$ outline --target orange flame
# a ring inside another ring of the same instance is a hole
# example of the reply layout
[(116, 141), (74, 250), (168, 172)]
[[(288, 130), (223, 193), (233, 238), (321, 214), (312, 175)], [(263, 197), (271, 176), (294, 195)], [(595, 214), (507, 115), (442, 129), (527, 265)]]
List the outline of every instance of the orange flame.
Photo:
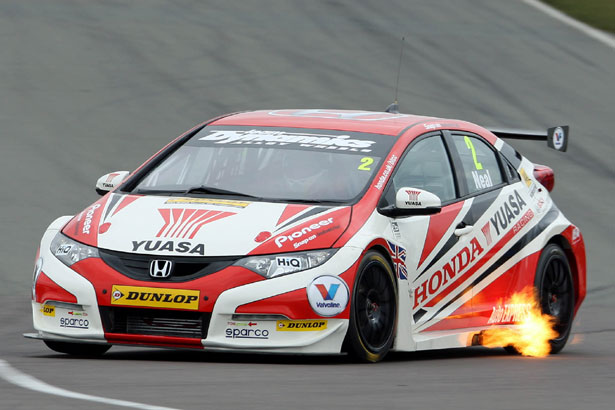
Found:
[[(516, 324), (515, 328), (492, 328), (481, 333), (481, 345), (492, 348), (497, 347), (513, 346), (518, 352), (525, 356), (542, 357), (547, 356), (551, 349), (549, 340), (556, 338), (559, 334), (554, 330), (555, 318), (542, 312), (533, 288), (529, 287), (512, 295), (507, 308), (512, 307), (513, 314), (509, 311), (501, 314), (497, 320), (501, 322), (508, 321), (506, 316), (513, 317)], [(494, 307), (494, 316), (497, 311)]]

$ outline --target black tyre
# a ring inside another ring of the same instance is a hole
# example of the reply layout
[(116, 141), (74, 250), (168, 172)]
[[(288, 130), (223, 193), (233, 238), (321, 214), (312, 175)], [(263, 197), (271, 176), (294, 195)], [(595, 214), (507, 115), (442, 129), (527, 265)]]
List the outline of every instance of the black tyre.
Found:
[(349, 330), (347, 336), (347, 346), (350, 354), (362, 361), (371, 362), (377, 362), (383, 359), (388, 352), (393, 342), (396, 327), (397, 307), (397, 292), (394, 274), (389, 264), (381, 254), (371, 250), (365, 256), (360, 264), (352, 295)]
[(551, 348), (551, 354), (555, 354), (562, 350), (566, 343), (571, 331), (574, 313), (574, 303), (575, 299), (573, 281), (570, 266), (565, 253), (558, 245), (550, 244), (545, 247), (539, 259), (535, 280), (535, 288), (538, 292), (539, 300), (543, 313), (553, 316), (556, 320), (554, 329), (558, 334), (557, 338), (550, 340)]
[(51, 349), (57, 352), (62, 353), (78, 356), (101, 356), (111, 348), (111, 345), (91, 344), (84, 344), (67, 342), (63, 342), (51, 341), (45, 340), (44, 343)]

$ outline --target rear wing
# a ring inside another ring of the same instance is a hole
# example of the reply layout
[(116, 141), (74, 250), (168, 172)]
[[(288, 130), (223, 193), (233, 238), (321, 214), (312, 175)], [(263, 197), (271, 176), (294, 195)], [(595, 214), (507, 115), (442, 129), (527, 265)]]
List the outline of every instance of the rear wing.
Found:
[(531, 140), (536, 140), (547, 141), (547, 146), (561, 152), (566, 152), (567, 148), (569, 132), (569, 126), (558, 126), (550, 128), (545, 132), (520, 130), (490, 129), (489, 131), (496, 135), (498, 137), (504, 139)]

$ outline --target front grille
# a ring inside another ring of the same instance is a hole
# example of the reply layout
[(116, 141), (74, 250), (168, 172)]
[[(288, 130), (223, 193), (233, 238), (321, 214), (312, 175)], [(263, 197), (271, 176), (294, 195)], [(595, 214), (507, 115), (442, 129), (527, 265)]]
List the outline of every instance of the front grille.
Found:
[(202, 339), (206, 338), (209, 324), (212, 313), (177, 311), (150, 309), (134, 308), (100, 307), (105, 332), (114, 333), (160, 336), (167, 336)]
[[(221, 270), (231, 265), (239, 259), (239, 257), (172, 257), (152, 255), (126, 253), (100, 249), (99, 252), (101, 258), (104, 262), (115, 270), (130, 278), (143, 281), (183, 282), (205, 276)], [(173, 262), (173, 270), (170, 276), (166, 278), (154, 278), (149, 275), (150, 262), (155, 259), (162, 260), (169, 260)]]

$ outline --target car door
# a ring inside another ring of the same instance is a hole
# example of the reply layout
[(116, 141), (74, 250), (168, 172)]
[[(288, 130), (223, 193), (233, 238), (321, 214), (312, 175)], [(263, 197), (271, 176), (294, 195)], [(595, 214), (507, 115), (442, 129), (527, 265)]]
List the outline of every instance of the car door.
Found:
[(519, 290), (518, 272), (526, 267), (522, 264), (508, 265), (506, 251), (511, 245), (518, 222), (528, 215), (530, 201), (521, 185), (519, 176), (493, 146), (479, 135), (466, 132), (451, 131), (444, 133), (447, 144), (450, 148), (465, 199), (472, 202), (465, 221), (467, 225), (463, 237), (472, 244), (470, 265), (459, 285), (472, 294), (473, 318), (466, 323), (468, 327), (488, 325), (493, 312), (506, 304), (507, 299), (514, 291)]
[(465, 326), (464, 319), (473, 315), (470, 301), (471, 293), (464, 294), (450, 302), (454, 295), (448, 298), (441, 293), (447, 290), (447, 278), (442, 276), (443, 268), (459, 252), (459, 248), (464, 246), (455, 232), (470, 223), (468, 211), (471, 205), (460, 198), (458, 185), (450, 155), (440, 132), (431, 132), (415, 139), (403, 155), (390, 180), (379, 206), (383, 207), (394, 203), (396, 192), (403, 187), (411, 187), (426, 190), (439, 196), (443, 206), (439, 213), (432, 215), (402, 217), (391, 219), (391, 227), (396, 239), (405, 251), (405, 264), (407, 272), (409, 302), (413, 332), (426, 330), (440, 322), (447, 322), (442, 327), (450, 329)]

